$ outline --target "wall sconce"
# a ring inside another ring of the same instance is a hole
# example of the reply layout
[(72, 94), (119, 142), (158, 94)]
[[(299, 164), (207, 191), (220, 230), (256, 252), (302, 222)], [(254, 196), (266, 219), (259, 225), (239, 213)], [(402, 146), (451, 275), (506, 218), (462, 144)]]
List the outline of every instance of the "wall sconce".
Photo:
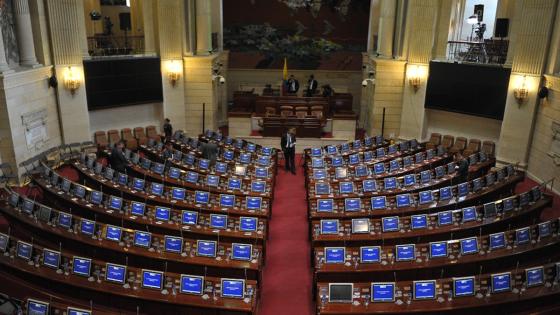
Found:
[(168, 63), (168, 77), (172, 86), (174, 87), (179, 79), (180, 79), (181, 73), (182, 71), (180, 62), (174, 60)]
[(77, 68), (69, 66), (64, 74), (64, 87), (70, 91), (72, 95), (74, 95), (77, 89), (80, 87), (81, 83), (81, 76), (79, 71)]
[(214, 74), (212, 77), (212, 81), (217, 82), (215, 81), (219, 82), (220, 85), (222, 85), (226, 83), (225, 77), (221, 75), (217, 74), (219, 75)]
[(413, 66), (415, 67), (411, 67), (408, 73), (408, 78), (410, 86), (413, 88), (415, 93), (417, 92), (420, 86), (421, 82), (421, 70), (419, 66)]
[(519, 80), (518, 81), (516, 86), (513, 91), (514, 93), (514, 97), (520, 106), (528, 97), (528, 90), (526, 86), (526, 78), (524, 75), (523, 78)]

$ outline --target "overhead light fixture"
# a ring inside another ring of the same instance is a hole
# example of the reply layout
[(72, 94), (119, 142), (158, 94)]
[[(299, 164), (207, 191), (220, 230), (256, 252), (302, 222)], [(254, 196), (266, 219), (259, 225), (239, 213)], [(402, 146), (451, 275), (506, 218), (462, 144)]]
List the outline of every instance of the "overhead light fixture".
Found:
[(525, 101), (528, 97), (528, 89), (526, 85), (526, 76), (523, 76), (517, 83), (515, 88), (514, 89), (514, 97), (518, 103), (520, 105), (525, 102)]
[(81, 75), (79, 70), (75, 67), (69, 66), (64, 73), (64, 87), (70, 91), (72, 95), (74, 95), (77, 89), (80, 87), (81, 83)]
[(468, 17), (470, 18), (467, 19), (467, 23), (471, 25), (478, 23), (478, 16), (475, 14), (472, 15)]
[(174, 87), (180, 78), (182, 71), (181, 63), (176, 60), (173, 60), (168, 63), (168, 77), (172, 86)]

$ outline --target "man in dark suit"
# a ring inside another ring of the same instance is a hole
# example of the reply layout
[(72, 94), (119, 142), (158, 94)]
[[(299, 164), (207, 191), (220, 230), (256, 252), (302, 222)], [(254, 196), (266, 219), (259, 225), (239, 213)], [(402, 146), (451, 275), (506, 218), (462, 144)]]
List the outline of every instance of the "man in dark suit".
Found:
[(299, 81), (296, 79), (295, 79), (294, 75), (290, 75), (289, 79), (286, 82), (286, 88), (287, 92), (291, 94), (295, 94), (298, 92), (299, 88)]
[(125, 157), (123, 151), (124, 145), (124, 141), (120, 140), (115, 146), (112, 150), (111, 155), (109, 159), (112, 170), (113, 169), (119, 172), (124, 173), (126, 172), (126, 167), (129, 163), (128, 161)]
[(285, 167), (286, 171), (290, 171), (294, 174), (296, 174), (295, 161), (295, 152), (296, 138), (295, 133), (296, 129), (292, 127), (288, 131), (288, 132), (283, 135), (281, 139), (281, 147), (284, 154), (285, 160)]
[(165, 160), (172, 158), (174, 152), (172, 143), (168, 141), (168, 142), (165, 143), (165, 146), (162, 153), (162, 156), (164, 159)]
[(163, 126), (163, 130), (165, 135), (165, 141), (170, 141), (172, 136), (173, 128), (170, 122), (170, 118), (166, 118)]
[(314, 79), (314, 74), (310, 75), (308, 82), (308, 86), (306, 92), (306, 96), (309, 97), (313, 96), (315, 94), (318, 87), (318, 81)]
[(214, 143), (209, 143), (211, 142), (207, 143), (202, 143), (201, 145), (202, 157), (209, 160), (212, 166), (213, 165), (214, 165), (216, 161), (218, 153), (218, 146)]
[(469, 164), (468, 160), (464, 158), (460, 152), (457, 152), (454, 157), (454, 158), (456, 165), (455, 167), (457, 171), (456, 183), (453, 184), (458, 184), (464, 182), (468, 180), (468, 176)]

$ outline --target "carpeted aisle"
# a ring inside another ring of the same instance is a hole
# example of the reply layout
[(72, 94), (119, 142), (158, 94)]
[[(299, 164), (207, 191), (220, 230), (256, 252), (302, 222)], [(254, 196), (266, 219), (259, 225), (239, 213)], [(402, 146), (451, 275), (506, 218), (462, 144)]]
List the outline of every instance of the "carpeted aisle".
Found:
[[(306, 194), (304, 183), (303, 169), (299, 166), (296, 176), (285, 172), (281, 161), (276, 182), (275, 195), (272, 210), (272, 219), (269, 224), (269, 239), (267, 243), (267, 255), (263, 278), (263, 288), (261, 294), (261, 315), (303, 315), (312, 314), (311, 286), (312, 282), (310, 266), (310, 245), (308, 241), (308, 232)], [(297, 156), (295, 161), (300, 165), (301, 156)]]

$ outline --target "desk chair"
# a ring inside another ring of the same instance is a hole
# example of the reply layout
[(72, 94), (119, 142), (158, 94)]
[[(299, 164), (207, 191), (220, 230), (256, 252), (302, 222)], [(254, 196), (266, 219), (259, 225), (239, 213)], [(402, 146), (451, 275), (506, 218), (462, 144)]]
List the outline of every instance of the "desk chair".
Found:
[(477, 139), (470, 139), (470, 140), (466, 148), (463, 152), (464, 156), (469, 156), (480, 151), (481, 147), (481, 140)]
[(280, 113), (281, 117), (285, 117), (292, 116), (294, 115), (294, 111), (292, 106), (282, 105), (284, 106), (280, 106)]
[(127, 148), (134, 151), (135, 150), (137, 149), (138, 145), (138, 143), (136, 139), (132, 134), (132, 130), (129, 128), (126, 128), (122, 129), (122, 139), (125, 140), (126, 144), (126, 148)]
[(152, 125), (146, 127), (146, 133), (147, 137), (156, 141), (156, 142), (160, 142), (161, 140), (161, 138), (159, 134), (157, 133), (156, 128), (156, 127)]
[(426, 149), (434, 149), (441, 144), (441, 139), (442, 137), (440, 133), (432, 133), (428, 142), (426, 145)]
[(455, 140), (454, 136), (448, 135), (444, 135), (443, 138), (441, 145), (445, 150), (447, 150), (453, 146), (455, 141)]
[(118, 130), (116, 130), (112, 129), (114, 130), (110, 130), (107, 132), (109, 143), (109, 144), (111, 147), (121, 140)]
[(136, 127), (133, 129), (135, 138), (137, 139), (138, 145), (144, 145), (147, 143), (148, 139), (144, 130), (144, 128), (140, 127)]
[(483, 141), (481, 150), (489, 156), (495, 156), (495, 143), (492, 141), (486, 140), (484, 141)]
[(453, 153), (461, 152), (464, 150), (465, 150), (467, 143), (467, 139), (464, 137), (457, 137), (456, 140), (455, 144), (451, 147), (450, 152), (450, 153), (455, 154)]
[(17, 182), (17, 176), (13, 171), (11, 165), (8, 163), (4, 163), (0, 164), (0, 185), (5, 186), (9, 186), (11, 181), (14, 186)]
[(94, 134), (94, 140), (99, 150), (104, 150), (108, 145), (108, 139), (106, 135), (105, 131), (96, 131)]

